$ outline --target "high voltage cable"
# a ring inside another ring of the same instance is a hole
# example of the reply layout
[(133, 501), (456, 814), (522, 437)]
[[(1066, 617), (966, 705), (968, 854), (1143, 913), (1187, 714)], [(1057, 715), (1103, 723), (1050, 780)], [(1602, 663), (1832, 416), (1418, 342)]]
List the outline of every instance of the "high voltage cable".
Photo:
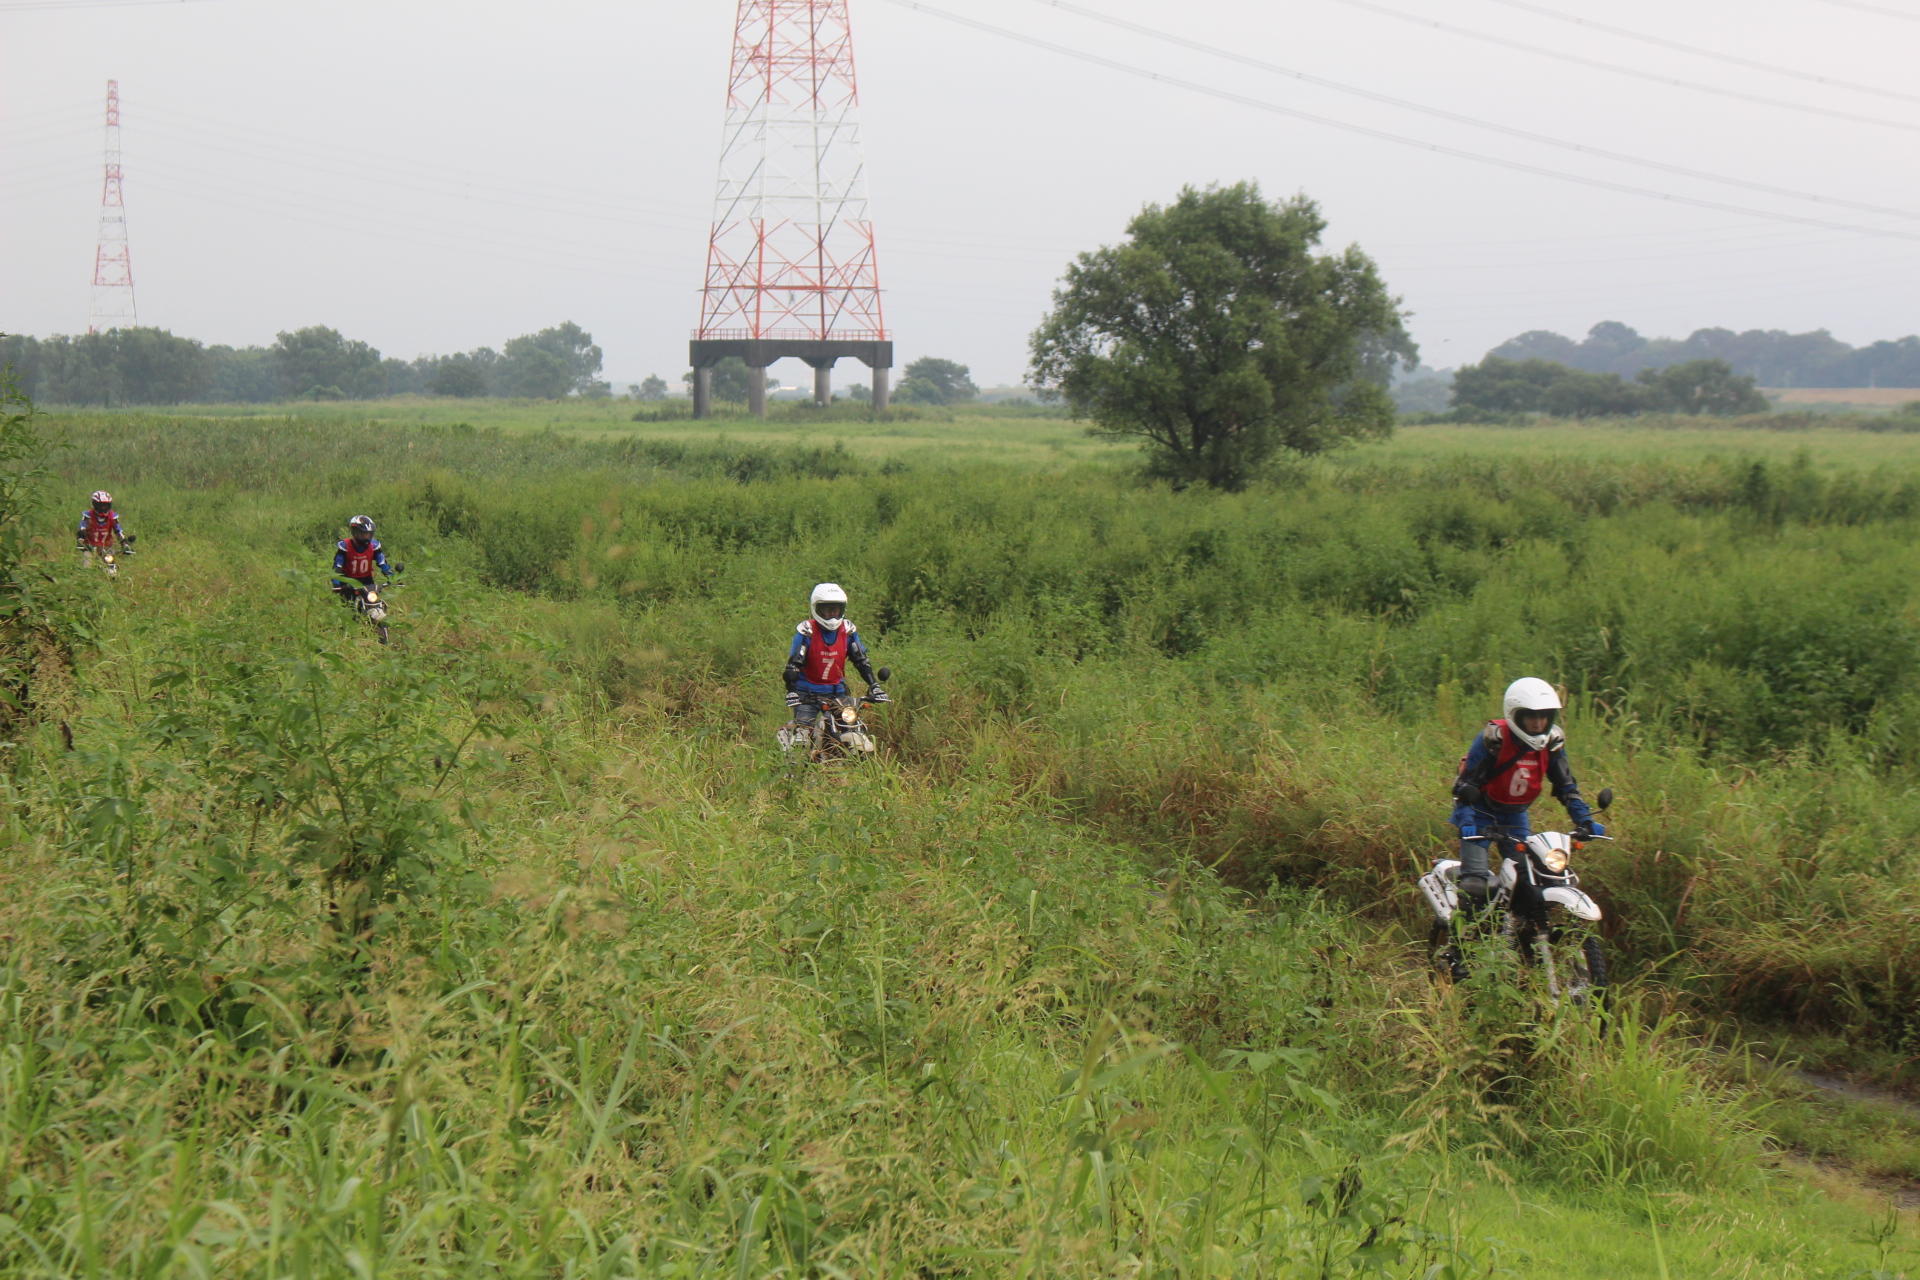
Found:
[(1591, 156), (1745, 190), (1857, 211), (1909, 219), (1920, 218), (1914, 211), (1810, 193), (1713, 173), (1690, 166), (1661, 162), (1490, 121), (1353, 86), (1135, 22), (1106, 15), (1067, 0), (1033, 0), (1038, 3), (1134, 33), (1307, 83), (1421, 114)]
[(1662, 85), (1775, 108), (1906, 131), (1920, 132), (1920, 124), (1889, 119), (1742, 91), (1648, 71), (1450, 23), (1407, 12), (1367, 0), (1329, 0), (1353, 8), (1466, 38)]
[(111, 7), (142, 7), (177, 6), (193, 3), (204, 3), (208, 0), (0, 0), (0, 12), (51, 11), (76, 10)]
[(1492, 3), (1591, 30), (1752, 70), (1789, 77), (1807, 82), (1919, 104), (1920, 96), (1815, 74), (1794, 68), (1728, 54), (1679, 41), (1615, 26), (1568, 14), (1524, 0), (1488, 0)]
[(889, 0), (893, 4), (1065, 56), (1243, 106), (1434, 153), (1600, 189), (1694, 207), (1776, 221), (1887, 238), (1920, 241), (1920, 232), (1868, 226), (1769, 210), (1678, 194), (1503, 158), (1344, 121), (1159, 72), (977, 20), (913, 0)]
[(1907, 21), (1920, 22), (1920, 14), (1864, 2), (1864, 0), (1821, 0), (1825, 3)]

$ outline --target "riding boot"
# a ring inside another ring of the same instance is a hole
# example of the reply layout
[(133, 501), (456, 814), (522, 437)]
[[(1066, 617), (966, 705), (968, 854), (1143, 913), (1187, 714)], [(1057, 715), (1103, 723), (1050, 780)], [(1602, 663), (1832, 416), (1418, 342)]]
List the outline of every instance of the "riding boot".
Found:
[(1458, 932), (1471, 930), (1477, 933), (1484, 927), (1487, 908), (1492, 896), (1489, 845), (1485, 840), (1462, 840), (1460, 846), (1460, 866), (1457, 874), (1458, 898)]

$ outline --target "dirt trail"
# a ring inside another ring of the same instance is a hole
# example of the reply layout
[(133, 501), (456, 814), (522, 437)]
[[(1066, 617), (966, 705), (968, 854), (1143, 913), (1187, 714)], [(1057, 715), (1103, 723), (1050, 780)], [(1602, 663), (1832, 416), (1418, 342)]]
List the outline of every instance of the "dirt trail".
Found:
[[(1813, 1090), (1854, 1103), (1884, 1108), (1920, 1126), (1920, 1099), (1886, 1087), (1852, 1080), (1843, 1076), (1793, 1067), (1786, 1072), (1788, 1078)], [(1844, 1183), (1886, 1197), (1903, 1210), (1920, 1210), (1920, 1181), (1858, 1169), (1838, 1159), (1797, 1151), (1790, 1156), (1794, 1161)]]

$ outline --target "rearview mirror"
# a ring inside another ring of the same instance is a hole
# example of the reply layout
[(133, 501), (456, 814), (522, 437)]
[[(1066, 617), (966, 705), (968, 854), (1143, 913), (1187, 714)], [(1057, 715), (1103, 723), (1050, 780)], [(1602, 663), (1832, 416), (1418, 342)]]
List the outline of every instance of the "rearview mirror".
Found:
[(883, 666), (877, 670), (876, 674), (879, 682), (884, 683), (890, 678), (890, 668)]
[(1602, 810), (1608, 809), (1613, 801), (1613, 790), (1609, 787), (1601, 790), (1597, 797), (1597, 807)]

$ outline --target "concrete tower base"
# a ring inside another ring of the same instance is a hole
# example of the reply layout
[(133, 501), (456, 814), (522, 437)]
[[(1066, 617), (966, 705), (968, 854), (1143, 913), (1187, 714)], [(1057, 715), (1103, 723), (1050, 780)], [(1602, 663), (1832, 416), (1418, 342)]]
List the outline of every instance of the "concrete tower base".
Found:
[(765, 418), (767, 410), (764, 370), (776, 360), (790, 357), (802, 359), (814, 369), (814, 399), (817, 404), (829, 404), (831, 397), (831, 369), (839, 357), (859, 359), (872, 370), (872, 407), (876, 413), (887, 409), (889, 397), (889, 374), (893, 359), (892, 341), (756, 339), (694, 339), (689, 343), (690, 361), (694, 370), (694, 418), (706, 418), (711, 412), (712, 366), (729, 357), (740, 356), (754, 375), (749, 384), (749, 410), (756, 416)]

